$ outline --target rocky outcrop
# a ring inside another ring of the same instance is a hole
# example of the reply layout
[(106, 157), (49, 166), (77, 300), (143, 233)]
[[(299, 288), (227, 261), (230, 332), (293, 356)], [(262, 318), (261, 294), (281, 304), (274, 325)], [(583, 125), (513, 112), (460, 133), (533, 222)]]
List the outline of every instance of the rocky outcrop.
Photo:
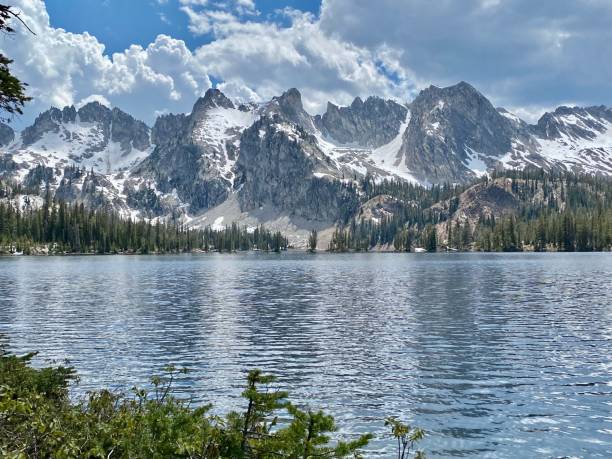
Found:
[(358, 96), (349, 107), (339, 107), (329, 102), (325, 113), (321, 116), (317, 115), (315, 119), (315, 124), (321, 131), (324, 136), (339, 144), (372, 148), (376, 148), (388, 143), (396, 137), (401, 126), (406, 119), (408, 111), (406, 107), (390, 100), (386, 100), (376, 97), (369, 97), (363, 102)]
[(24, 146), (30, 145), (41, 139), (46, 132), (59, 132), (59, 124), (62, 123), (62, 111), (54, 107), (40, 114), (35, 120), (32, 126), (30, 126), (24, 129), (21, 134), (22, 142)]
[[(21, 135), (23, 147), (30, 146), (42, 139), (45, 134), (50, 133), (61, 134), (67, 143), (75, 142), (83, 145), (82, 149), (85, 156), (91, 157), (93, 153), (103, 151), (111, 142), (119, 142), (123, 154), (129, 154), (133, 148), (143, 151), (150, 147), (149, 130), (145, 123), (139, 121), (117, 108), (110, 109), (98, 102), (92, 102), (85, 105), (78, 110), (74, 106), (64, 107), (61, 111), (57, 108), (52, 108), (38, 116), (33, 125), (23, 130)], [(93, 132), (84, 138), (82, 132), (73, 129), (74, 123), (84, 123), (91, 124)]]
[(420, 180), (433, 183), (452, 182), (466, 182), (476, 175), (468, 165), (473, 159), (475, 155), (490, 168), (495, 167), (496, 160), (511, 152), (515, 139), (522, 139), (523, 144), (531, 148), (532, 142), (528, 132), (522, 132), (522, 128), (497, 111), (489, 101), (469, 84), (462, 82), (454, 86), (443, 88), (432, 86), (421, 92), (411, 105), (411, 118), (403, 137), (401, 153), (409, 170)]
[(208, 163), (195, 144), (188, 144), (168, 145), (157, 146), (150, 156), (134, 169), (132, 174), (153, 182), (159, 192), (169, 194), (176, 194), (181, 201), (189, 206), (189, 211), (195, 213), (214, 206), (224, 201), (227, 197), (230, 189), (231, 183), (219, 175), (218, 171), (210, 168)]
[(46, 189), (47, 185), (53, 182), (55, 175), (54, 171), (52, 168), (41, 165), (37, 165), (37, 166), (29, 170), (24, 179), (22, 184), (27, 188), (39, 190)]
[(204, 113), (210, 109), (218, 107), (225, 108), (235, 108), (233, 102), (228, 98), (218, 89), (214, 88), (211, 88), (206, 91), (205, 95), (197, 100), (191, 112), (191, 117), (193, 121), (197, 121)]
[(0, 122), (0, 147), (3, 147), (9, 145), (14, 140), (15, 136), (15, 134), (12, 128), (6, 124)]
[(12, 155), (8, 154), (0, 154), (0, 178), (12, 178), (15, 172), (19, 170), (20, 168), (19, 164), (14, 160)]
[(317, 147), (316, 139), (300, 126), (291, 123), (278, 115), (271, 117), (263, 117), (243, 133), (241, 140), (241, 150), (237, 165), (239, 199), (243, 210), (250, 210), (269, 205), (288, 214), (310, 220), (335, 222), (355, 213), (357, 206), (357, 197), (353, 189), (332, 178), (335, 171), (329, 160)]
[(275, 97), (264, 107), (263, 114), (268, 116), (277, 115), (290, 122), (300, 126), (309, 133), (313, 133), (315, 129), (313, 118), (304, 110), (300, 92), (297, 89), (293, 88), (285, 92), (280, 97)]
[(143, 122), (136, 119), (115, 107), (111, 113), (111, 140), (120, 143), (122, 151), (129, 152), (132, 147), (142, 151), (147, 150), (150, 146), (150, 128)]
[(512, 179), (505, 178), (496, 179), (476, 184), (465, 191), (458, 196), (448, 200), (443, 201), (432, 206), (430, 210), (439, 214), (442, 220), (447, 221), (458, 222), (462, 224), (469, 222), (473, 228), (480, 218), (498, 217), (516, 212), (520, 200), (513, 191), (512, 186)]
[[(224, 174), (218, 164), (227, 165), (227, 159), (219, 157), (226, 151), (220, 151), (217, 144), (206, 137), (206, 122), (213, 109), (235, 109), (233, 103), (217, 89), (209, 89), (203, 97), (197, 100), (190, 115), (164, 115), (157, 120), (152, 130), (151, 137), (156, 146), (152, 154), (136, 167), (133, 173), (156, 184), (156, 188), (160, 193), (176, 194), (180, 201), (188, 205), (190, 212), (195, 213), (216, 206), (226, 199), (232, 187), (232, 180)], [(140, 201), (139, 207), (152, 211), (159, 211), (159, 205), (146, 190), (139, 189), (130, 192), (130, 199), (133, 205)]]
[(387, 195), (379, 195), (370, 199), (360, 206), (358, 215), (358, 219), (363, 220), (369, 220), (378, 223), (383, 219), (390, 219), (404, 208), (406, 204), (393, 196)]
[(537, 124), (531, 127), (533, 133), (540, 138), (545, 139), (559, 139), (565, 136), (569, 138), (580, 139), (587, 139), (592, 140), (597, 137), (597, 134), (605, 132), (607, 128), (606, 123), (612, 123), (612, 110), (604, 106), (598, 106), (582, 108), (580, 107), (569, 107), (563, 106), (558, 108), (553, 112), (547, 112), (539, 119)]

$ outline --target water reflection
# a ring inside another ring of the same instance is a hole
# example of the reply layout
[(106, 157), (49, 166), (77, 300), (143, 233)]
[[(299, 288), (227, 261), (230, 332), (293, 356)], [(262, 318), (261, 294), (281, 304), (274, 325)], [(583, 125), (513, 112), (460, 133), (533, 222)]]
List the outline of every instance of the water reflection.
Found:
[[(333, 412), (344, 432), (383, 431), (382, 418), (395, 413), (424, 427), (430, 433), (425, 446), (431, 456), (527, 457), (540, 456), (610, 457), (612, 453), (612, 365), (611, 255), (607, 254), (444, 254), (428, 256), (391, 254), (325, 255), (287, 254), (279, 255), (248, 254), (232, 256), (21, 258), (0, 258), (0, 345), (7, 336), (14, 351), (40, 349), (42, 358), (60, 360), (68, 357), (83, 377), (76, 393), (105, 385), (122, 388), (144, 383), (167, 362), (184, 365), (194, 370), (180, 382), (180, 389), (195, 394), (199, 402), (213, 399), (221, 411), (240, 406), (241, 377), (248, 368), (259, 367), (278, 375), (296, 401)], [(388, 455), (389, 441), (375, 441), (372, 454)]]

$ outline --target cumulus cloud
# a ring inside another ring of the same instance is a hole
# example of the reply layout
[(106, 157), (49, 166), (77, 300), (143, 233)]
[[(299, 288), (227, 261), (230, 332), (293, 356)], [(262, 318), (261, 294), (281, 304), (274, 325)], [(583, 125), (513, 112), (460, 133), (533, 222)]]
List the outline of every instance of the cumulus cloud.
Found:
[(99, 94), (93, 94), (80, 100), (74, 104), (76, 107), (78, 109), (89, 103), (93, 102), (97, 102), (108, 107), (113, 107), (112, 103), (104, 96)]
[(9, 55), (15, 58), (15, 73), (29, 83), (35, 102), (28, 107), (29, 113), (35, 114), (53, 105), (61, 107), (84, 100), (94, 94), (152, 124), (158, 113), (189, 111), (196, 98), (211, 86), (211, 77), (219, 82), (219, 87), (230, 95), (244, 101), (264, 100), (280, 94), (291, 86), (302, 90), (306, 107), (310, 112), (321, 112), (328, 100), (338, 103), (350, 103), (354, 97), (375, 94), (407, 100), (415, 91), (414, 76), (399, 63), (400, 53), (386, 46), (367, 49), (333, 37), (323, 31), (314, 15), (290, 9), (282, 11), (284, 25), (261, 19), (253, 1), (180, 0), (182, 10), (187, 14), (190, 29), (195, 33), (210, 33), (211, 42), (191, 51), (183, 41), (161, 34), (147, 46), (131, 45), (124, 52), (107, 55), (103, 44), (88, 33), (77, 34), (51, 27), (44, 3), (40, 0), (19, 0), (16, 5), (22, 12), (22, 16), (37, 32), (36, 37), (21, 32), (11, 44)]
[[(611, 103), (612, 85), (612, 27), (612, 2), (604, 0), (542, 1), (514, 0), (440, 0), (433, 9), (429, 0), (323, 0), (319, 16), (289, 8), (262, 16), (253, 0), (180, 0), (174, 3), (185, 15), (189, 29), (204, 44), (191, 50), (184, 41), (162, 34), (146, 46), (132, 45), (121, 53), (105, 54), (105, 46), (89, 33), (72, 33), (51, 26), (43, 0), (16, 0), (16, 6), (37, 35), (20, 32), (14, 37), (0, 37), (0, 49), (15, 59), (14, 70), (27, 83), (34, 100), (28, 107), (29, 120), (50, 105), (61, 106), (85, 101), (91, 96), (120, 107), (151, 124), (159, 113), (187, 112), (214, 80), (220, 89), (240, 101), (264, 101), (294, 86), (301, 90), (307, 111), (320, 114), (328, 100), (338, 104), (349, 104), (355, 96), (377, 95), (409, 102), (419, 89), (430, 84), (447, 85), (466, 79), (499, 105), (506, 106), (532, 120), (537, 117), (536, 112), (570, 100), (580, 103)], [(156, 0), (167, 9), (171, 2)]]
[(437, 1), (434, 6), (430, 0), (376, 0), (323, 0), (320, 23), (322, 31), (361, 47), (372, 49), (383, 44), (404, 51), (399, 61), (402, 67), (415, 69), (421, 79), (440, 85), (452, 84), (462, 80), (468, 81), (493, 98), (495, 103), (507, 105), (554, 105), (569, 99), (587, 103), (612, 103), (612, 71), (612, 3), (608, 0), (578, 0), (574, 1), (544, 0), (493, 0)]
[(342, 104), (351, 102), (355, 96), (366, 96), (374, 94), (406, 100), (413, 96), (416, 88), (412, 75), (400, 65), (398, 59), (399, 53), (384, 46), (369, 50), (332, 37), (322, 31), (314, 15), (293, 10), (284, 11), (291, 25), (285, 27), (269, 22), (240, 21), (231, 16), (217, 17), (212, 26), (216, 40), (199, 48), (195, 53), (198, 60), (206, 63), (210, 75), (224, 82), (223, 86), (230, 95), (239, 96), (247, 94), (267, 100), (292, 86), (301, 90), (307, 110), (314, 113), (322, 111), (329, 100)]
[(148, 122), (153, 122), (155, 110), (185, 111), (196, 98), (211, 86), (207, 73), (183, 41), (161, 34), (145, 48), (138, 45), (132, 45), (122, 53), (116, 53), (111, 56), (105, 55), (105, 48), (95, 37), (87, 33), (77, 34), (51, 27), (44, 3), (39, 0), (21, 0), (15, 3), (24, 20), (36, 32), (35, 36), (21, 30), (14, 36), (3, 37), (0, 48), (15, 61), (13, 68), (17, 76), (29, 84), (28, 93), (35, 99), (27, 107), (28, 113), (34, 115), (52, 105), (60, 107), (77, 103), (94, 94)]

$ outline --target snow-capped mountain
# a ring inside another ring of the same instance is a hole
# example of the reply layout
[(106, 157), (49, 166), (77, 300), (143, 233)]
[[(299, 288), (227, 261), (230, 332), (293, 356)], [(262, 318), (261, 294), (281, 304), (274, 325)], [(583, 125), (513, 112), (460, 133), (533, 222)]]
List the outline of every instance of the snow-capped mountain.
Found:
[(27, 164), (33, 163), (51, 167), (70, 165), (78, 165), (105, 174), (126, 170), (140, 161), (150, 153), (150, 129), (142, 122), (135, 119), (117, 108), (111, 110), (97, 102), (91, 102), (78, 109), (73, 106), (62, 109), (52, 108), (38, 116), (33, 125), (23, 130), (19, 139), (8, 147), (16, 161)]
[(552, 113), (547, 113), (541, 117), (537, 125), (530, 127), (539, 142), (539, 153), (551, 164), (561, 163), (568, 168), (583, 171), (588, 173), (612, 175), (612, 109), (601, 106), (584, 108), (574, 107), (559, 107)]
[(281, 229), (331, 225), (357, 208), (359, 179), (369, 175), (376, 180), (395, 179), (421, 183), (465, 182), (499, 167), (521, 168), (527, 166), (565, 169), (612, 176), (612, 110), (605, 107), (572, 108), (562, 107), (543, 116), (536, 125), (530, 125), (502, 108), (496, 108), (471, 85), (463, 82), (447, 88), (430, 87), (422, 91), (410, 105), (376, 97), (356, 98), (350, 106), (342, 107), (329, 103), (325, 114), (312, 116), (304, 110), (299, 90), (293, 88), (266, 103), (238, 105), (214, 88), (196, 102), (190, 114), (169, 114), (158, 117), (152, 129), (117, 108), (110, 109), (94, 101), (82, 107), (53, 108), (41, 114), (31, 126), (16, 134), (9, 126), (0, 125), (0, 177), (16, 181), (34, 192), (49, 188), (62, 198), (98, 207), (109, 207), (135, 217), (181, 216), (193, 225), (224, 224), (236, 221), (251, 225), (272, 221)]

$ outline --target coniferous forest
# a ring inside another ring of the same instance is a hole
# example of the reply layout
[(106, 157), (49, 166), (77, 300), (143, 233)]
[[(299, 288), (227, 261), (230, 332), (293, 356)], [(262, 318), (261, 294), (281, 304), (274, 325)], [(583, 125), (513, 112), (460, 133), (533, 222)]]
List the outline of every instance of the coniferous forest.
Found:
[(12, 189), (0, 183), (0, 252), (22, 252), (26, 254), (34, 253), (41, 247), (46, 247), (45, 252), (61, 254), (80, 253), (105, 254), (122, 253), (173, 253), (188, 252), (196, 250), (229, 252), (254, 249), (277, 252), (286, 249), (288, 244), (287, 239), (279, 232), (274, 233), (261, 227), (250, 231), (235, 224), (220, 230), (209, 228), (194, 230), (174, 222), (148, 221), (122, 218), (118, 213), (111, 211), (87, 209), (83, 204), (74, 205), (55, 200), (47, 193), (41, 208), (25, 205), (28, 210), (18, 209), (8, 202), (2, 202), (1, 198), (9, 198), (20, 190)]
[[(437, 185), (426, 187), (401, 181), (376, 181), (366, 176), (360, 183), (361, 209), (355, 216), (337, 227), (327, 249), (335, 252), (379, 249), (401, 251), (423, 250), (430, 251), (606, 251), (612, 248), (612, 180), (603, 177), (562, 172), (546, 172), (540, 169), (528, 169), (520, 171), (498, 171), (467, 185)], [(198, 229), (189, 228), (177, 220), (149, 220), (122, 218), (117, 212), (103, 208), (91, 209), (82, 204), (68, 204), (46, 193), (40, 206), (31, 205), (27, 191), (17, 186), (0, 183), (0, 252), (39, 253), (44, 246), (44, 253), (91, 253), (100, 254), (123, 253), (177, 253), (197, 250), (228, 252), (250, 250), (279, 251), (287, 249), (289, 240), (279, 232), (271, 232), (262, 226), (249, 230), (234, 224), (221, 230), (209, 227)], [(393, 211), (384, 214), (379, 218), (365, 218), (363, 213), (368, 201), (381, 196), (394, 202)], [(21, 196), (22, 204), (15, 205), (15, 196)], [(486, 212), (486, 205), (495, 209)]]
[[(357, 216), (335, 231), (329, 245), (330, 251), (367, 250), (380, 247), (400, 251), (410, 251), (417, 247), (430, 251), (448, 250), (455, 251), (606, 251), (612, 249), (612, 179), (598, 176), (576, 174), (569, 172), (547, 172), (540, 169), (527, 169), (519, 171), (497, 171), (468, 185), (437, 185), (427, 188), (405, 182), (389, 181), (378, 183), (367, 177), (363, 180), (364, 201), (382, 195), (394, 200), (395, 208), (391, 215), (382, 216), (378, 221)], [(501, 203), (500, 209), (487, 215), (482, 202), (493, 205)]]

